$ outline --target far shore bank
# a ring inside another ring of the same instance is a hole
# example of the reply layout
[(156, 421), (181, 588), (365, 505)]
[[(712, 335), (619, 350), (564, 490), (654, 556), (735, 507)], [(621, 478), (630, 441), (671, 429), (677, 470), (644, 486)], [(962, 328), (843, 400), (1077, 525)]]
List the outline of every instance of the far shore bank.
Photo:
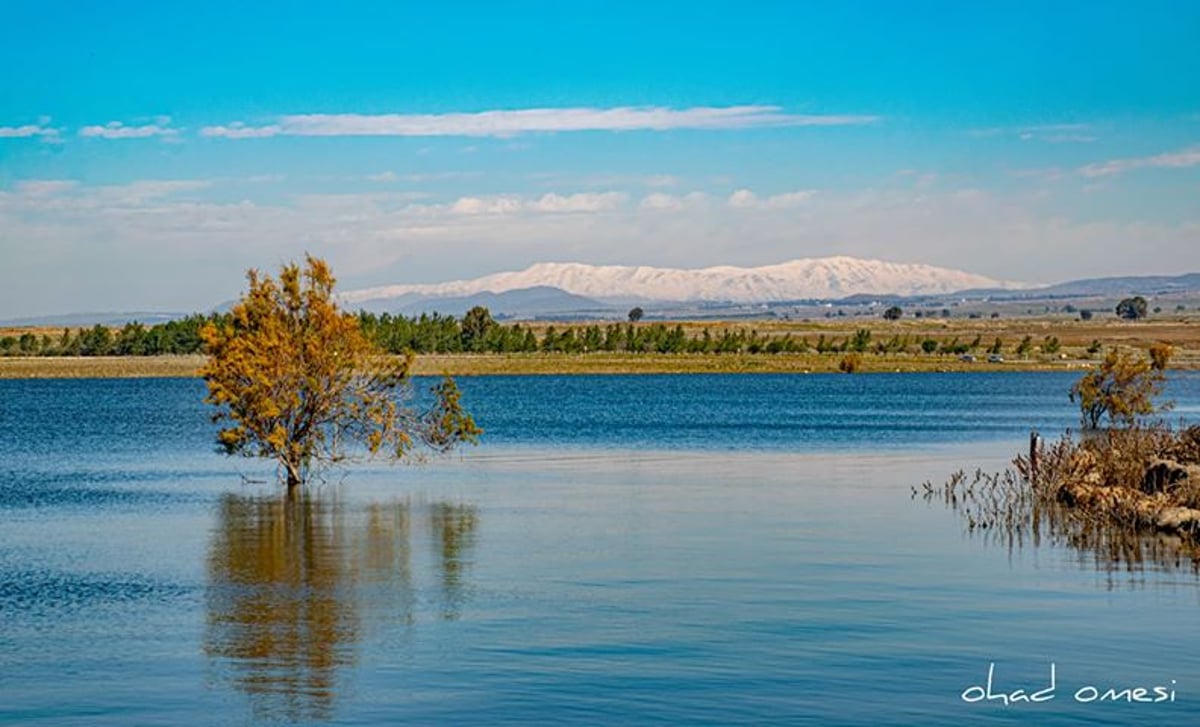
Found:
[[(413, 374), (420, 375), (484, 376), (489, 375), (761, 373), (836, 373), (843, 356), (839, 354), (621, 354), (607, 353), (561, 354), (429, 354), (416, 356)], [(206, 359), (200, 355), (139, 357), (0, 357), (0, 379), (194, 377)], [(995, 364), (985, 360), (965, 361), (953, 356), (921, 356), (863, 354), (856, 373), (903, 372), (1074, 371), (1085, 369), (1097, 363), (1089, 359), (1045, 357), (1007, 360)], [(1200, 369), (1193, 361), (1184, 361), (1176, 369)]]

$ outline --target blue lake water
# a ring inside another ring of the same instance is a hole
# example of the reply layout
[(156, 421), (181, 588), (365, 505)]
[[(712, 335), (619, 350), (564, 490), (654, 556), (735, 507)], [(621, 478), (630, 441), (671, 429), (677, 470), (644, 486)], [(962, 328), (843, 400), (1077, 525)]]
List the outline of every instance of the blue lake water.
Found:
[[(1065, 396), (1075, 374), (806, 375), (461, 378), (465, 402), (487, 432), (481, 446), (412, 466), (365, 465), (331, 474), (299, 501), (287, 502), (271, 480), (270, 465), (218, 456), (198, 380), (0, 381), (0, 723), (70, 725), (303, 723), (308, 724), (1144, 724), (1200, 722), (1200, 582), (1189, 564), (1150, 560), (1130, 568), (1056, 542), (1015, 546), (966, 533), (956, 514), (912, 497), (911, 487), (961, 468), (1000, 470), (1025, 444), (1031, 427), (1051, 437), (1074, 424), (1078, 413)], [(1054, 664), (1055, 698), (1039, 704), (967, 703), (962, 692), (984, 682), (994, 663), (994, 692), (1045, 690)], [(1200, 419), (1200, 376), (1178, 373), (1169, 383), (1175, 418)], [(1163, 688), (1174, 700), (1145, 704), (1087, 698), (1088, 689)]]

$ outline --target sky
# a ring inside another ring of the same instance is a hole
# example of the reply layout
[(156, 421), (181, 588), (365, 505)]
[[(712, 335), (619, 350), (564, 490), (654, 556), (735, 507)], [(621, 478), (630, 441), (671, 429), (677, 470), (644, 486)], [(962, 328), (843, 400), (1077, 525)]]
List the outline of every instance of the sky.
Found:
[(669, 2), (221, 2), (0, 0), (0, 319), (75, 312), (204, 310), (239, 296), (247, 268), (270, 271), (310, 253), (330, 261), (342, 289), (469, 278), (547, 261), (680, 267), (753, 266), (833, 255), (933, 264), (1012, 281), (1044, 284), (1083, 277), (1200, 272), (1200, 2), (1175, 2)]

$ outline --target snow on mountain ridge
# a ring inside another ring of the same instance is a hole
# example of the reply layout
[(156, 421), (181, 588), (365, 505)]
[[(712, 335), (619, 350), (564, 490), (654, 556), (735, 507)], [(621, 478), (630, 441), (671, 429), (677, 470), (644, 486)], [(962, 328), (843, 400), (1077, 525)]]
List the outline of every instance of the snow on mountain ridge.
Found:
[(591, 265), (580, 263), (537, 263), (521, 271), (495, 273), (474, 279), (432, 284), (392, 285), (346, 292), (341, 297), (347, 304), (414, 294), (430, 296), (460, 296), (543, 286), (555, 287), (574, 294), (601, 300), (627, 298), (668, 301), (722, 301), (750, 303), (819, 298), (838, 298), (857, 294), (902, 295), (942, 294), (975, 288), (1018, 288), (1023, 286), (961, 271), (919, 264), (898, 263), (845, 257), (799, 259), (750, 269), (725, 265), (699, 269), (679, 269), (642, 266)]

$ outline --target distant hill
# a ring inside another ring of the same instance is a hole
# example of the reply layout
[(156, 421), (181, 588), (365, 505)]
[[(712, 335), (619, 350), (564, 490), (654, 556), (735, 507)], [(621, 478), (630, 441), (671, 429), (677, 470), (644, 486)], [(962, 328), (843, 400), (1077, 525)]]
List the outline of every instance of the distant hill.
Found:
[(1200, 292), (1200, 273), (1191, 273), (1175, 276), (1135, 276), (1100, 278), (1076, 280), (1036, 289), (1039, 294), (1053, 296), (1088, 296), (1157, 295), (1192, 292)]
[(611, 315), (615, 308), (586, 297), (572, 294), (551, 286), (536, 286), (528, 288), (510, 290), (498, 293), (487, 291), (464, 296), (439, 297), (411, 293), (399, 296), (364, 300), (360, 302), (343, 302), (345, 307), (352, 310), (361, 309), (377, 313), (385, 312), (410, 316), (434, 312), (446, 315), (460, 316), (474, 306), (484, 306), (496, 317), (534, 318), (546, 316), (587, 313)]
[(111, 326), (122, 326), (131, 322), (138, 322), (148, 326), (185, 317), (190, 314), (140, 311), (142, 312), (109, 312), (75, 313), (0, 320), (0, 327), (88, 327), (96, 325)]
[(967, 299), (1024, 300), (1103, 297), (1107, 298), (1139, 295), (1143, 296), (1200, 293), (1200, 273), (1188, 273), (1175, 276), (1154, 275), (1150, 276), (1126, 276), (1080, 279), (1045, 286), (1031, 287), (1019, 290), (995, 289), (976, 289), (960, 291), (957, 295)]

